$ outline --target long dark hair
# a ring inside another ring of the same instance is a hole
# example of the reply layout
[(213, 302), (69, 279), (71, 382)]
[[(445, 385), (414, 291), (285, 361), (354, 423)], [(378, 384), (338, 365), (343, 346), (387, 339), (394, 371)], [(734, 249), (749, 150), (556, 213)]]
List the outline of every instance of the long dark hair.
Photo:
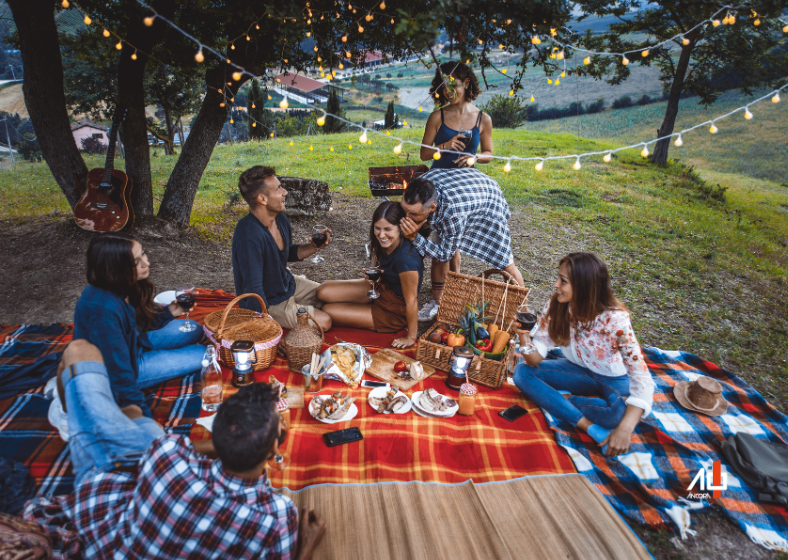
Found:
[[(375, 235), (374, 230), (375, 223), (383, 218), (392, 225), (399, 227), (401, 221), (406, 215), (400, 204), (394, 201), (385, 201), (378, 206), (373, 214), (370, 229), (370, 248), (374, 262), (379, 263), (384, 255), (384, 251)], [(400, 235), (403, 241), (402, 233), (400, 231)]]
[(153, 297), (155, 286), (148, 278), (137, 280), (136, 275), (136, 267), (133, 254), (133, 244), (136, 240), (133, 236), (121, 233), (105, 233), (92, 237), (87, 250), (87, 282), (96, 287), (107, 290), (129, 301), (136, 311), (136, 320), (143, 328), (147, 327), (154, 318), (157, 312)]
[(559, 345), (566, 346), (570, 341), (570, 325), (588, 327), (598, 315), (605, 311), (614, 309), (626, 311), (626, 307), (613, 294), (607, 265), (593, 252), (576, 252), (567, 255), (560, 260), (559, 267), (566, 264), (566, 271), (573, 291), (572, 301), (567, 303), (558, 302), (556, 293), (552, 296), (548, 313), (548, 332), (551, 339)]

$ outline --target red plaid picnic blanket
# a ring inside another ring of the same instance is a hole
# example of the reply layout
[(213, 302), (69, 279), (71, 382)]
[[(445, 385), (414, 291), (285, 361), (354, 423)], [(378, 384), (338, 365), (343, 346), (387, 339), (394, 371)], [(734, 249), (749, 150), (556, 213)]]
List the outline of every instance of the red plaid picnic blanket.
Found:
[[(474, 417), (456, 416), (450, 419), (425, 418), (411, 412), (401, 415), (379, 415), (367, 402), (368, 388), (350, 389), (340, 382), (326, 381), (323, 393), (341, 390), (356, 398), (357, 416), (350, 421), (338, 424), (324, 424), (311, 417), (306, 409), (291, 409), (291, 426), (284, 448), (291, 457), (291, 463), (285, 471), (269, 473), (273, 486), (295, 490), (321, 483), (366, 483), (390, 481), (415, 481), (454, 483), (471, 479), (476, 482), (509, 480), (527, 475), (574, 473), (575, 469), (565, 451), (558, 447), (541, 411), (515, 388), (507, 383), (498, 391), (479, 386)], [(326, 336), (326, 343), (333, 344), (337, 338), (365, 345), (372, 353), (387, 346), (401, 333), (387, 335), (356, 329), (333, 328)], [(257, 382), (267, 381), (272, 374), (289, 387), (303, 387), (302, 375), (289, 372), (285, 359), (277, 357), (273, 366), (254, 375)], [(364, 438), (361, 442), (329, 448), (323, 441), (323, 433), (358, 426)], [(445, 386), (446, 373), (438, 372), (405, 393), (410, 396), (415, 392), (432, 387), (442, 394), (458, 396)], [(217, 308), (223, 308), (233, 296), (213, 291), (209, 299), (201, 295), (198, 300), (201, 317)], [(497, 413), (513, 404), (524, 406), (531, 413), (513, 422), (504, 421)], [(202, 426), (194, 424), (190, 437), (196, 441), (211, 436)], [(231, 372), (225, 370), (225, 398), (236, 390), (230, 385)], [(414, 350), (401, 352), (413, 358)], [(306, 395), (307, 405), (312, 396)]]

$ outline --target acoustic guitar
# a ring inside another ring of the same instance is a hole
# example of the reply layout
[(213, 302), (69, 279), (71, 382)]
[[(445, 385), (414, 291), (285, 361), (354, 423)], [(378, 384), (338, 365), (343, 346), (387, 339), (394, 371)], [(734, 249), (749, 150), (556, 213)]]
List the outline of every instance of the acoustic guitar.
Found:
[(114, 159), (118, 127), (125, 117), (127, 110), (117, 107), (114, 115), (110, 133), (104, 169), (96, 168), (89, 171), (87, 178), (86, 190), (74, 208), (74, 217), (77, 225), (88, 231), (111, 232), (130, 229), (134, 222), (134, 216), (130, 201), (130, 195), (132, 188), (132, 181), (124, 172), (114, 169)]

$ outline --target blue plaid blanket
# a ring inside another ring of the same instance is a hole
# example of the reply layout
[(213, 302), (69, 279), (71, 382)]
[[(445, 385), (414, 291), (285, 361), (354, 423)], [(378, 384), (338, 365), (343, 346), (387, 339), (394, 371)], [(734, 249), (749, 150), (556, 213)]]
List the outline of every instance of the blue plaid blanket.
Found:
[[(44, 397), (43, 390), (47, 376), (36, 377), (31, 387), (29, 381), (18, 375), (19, 370), (29, 371), (31, 365), (44, 358), (58, 355), (72, 339), (73, 326), (55, 323), (48, 326), (0, 326), (0, 374), (22, 383), (13, 397), (0, 399), (0, 455), (25, 464), (36, 482), (38, 495), (59, 495), (72, 491), (74, 480), (67, 445), (48, 421), (49, 400)], [(170, 433), (189, 435), (192, 423), (200, 414), (201, 399), (199, 373), (163, 383), (146, 392), (146, 400), (156, 420)]]
[[(633, 435), (629, 452), (616, 458), (605, 459), (597, 445), (590, 437), (545, 412), (549, 425), (556, 433), (558, 443), (567, 450), (578, 471), (589, 478), (620, 513), (633, 522), (655, 526), (675, 525), (683, 538), (692, 533), (690, 512), (716, 506), (756, 543), (773, 550), (788, 552), (788, 511), (783, 507), (757, 501), (757, 493), (727, 469), (718, 444), (734, 433), (745, 433), (773, 442), (788, 443), (788, 418), (769, 404), (759, 393), (740, 378), (692, 354), (649, 348), (643, 348), (655, 385), (653, 415), (641, 422)], [(681, 381), (692, 381), (703, 375), (711, 376), (722, 384), (724, 397), (729, 404), (727, 413), (717, 417), (710, 417), (683, 409), (673, 395), (673, 387)], [(727, 474), (727, 490), (721, 490), (719, 498), (709, 497), (698, 500), (699, 482), (690, 492), (689, 487), (702, 468), (710, 481), (714, 461), (721, 461), (722, 472)]]

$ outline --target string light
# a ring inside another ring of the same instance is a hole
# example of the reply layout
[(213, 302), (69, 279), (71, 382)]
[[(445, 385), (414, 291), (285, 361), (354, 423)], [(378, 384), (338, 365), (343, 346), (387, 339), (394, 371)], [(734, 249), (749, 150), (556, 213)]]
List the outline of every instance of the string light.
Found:
[(145, 17), (143, 21), (145, 26), (149, 27), (153, 25), (154, 21), (154, 18), (150, 16), (146, 17)]
[(332, 145), (329, 150), (332, 152), (334, 152), (334, 148)]
[(67, 1), (69, 0), (63, 0), (61, 4), (61, 6), (65, 9), (67, 9), (70, 5), (71, 4)]
[(718, 131), (718, 129), (714, 123), (712, 123), (710, 128), (709, 131), (712, 134), (716, 134)]
[(286, 98), (284, 98), (280, 101), (279, 106), (282, 109), (287, 109), (289, 105)]
[(712, 22), (712, 24), (714, 27), (718, 27), (720, 24), (720, 20), (716, 19), (715, 18)]
[(368, 139), (367, 137), (366, 128), (362, 133), (359, 138), (359, 142), (363, 144), (366, 143), (367, 143)]
[(540, 160), (535, 166), (535, 170), (538, 171), (542, 171), (544, 167), (544, 160)]
[(294, 142), (291, 140), (289, 143), (290, 146), (294, 146)]
[(507, 161), (505, 165), (503, 167), (503, 171), (508, 173), (509, 172), (510, 172), (512, 168), (511, 163), (510, 161)]
[(630, 61), (629, 60), (626, 56), (625, 54), (622, 58), (622, 63), (624, 66), (628, 65)]
[(683, 145), (683, 141), (680, 133), (674, 142), (674, 144), (676, 147), (680, 147)]
[(110, 32), (105, 28), (102, 33), (105, 38), (108, 38), (110, 36)]
[(750, 120), (753, 118), (753, 114), (750, 112), (748, 108), (746, 109), (745, 110), (744, 117), (746, 120)]
[(393, 152), (396, 154), (400, 154), (402, 150), (402, 144), (400, 143), (393, 148)]
[(379, 6), (381, 10), (385, 10), (386, 8), (386, 6), (385, 1), (382, 1)]
[(90, 25), (92, 22), (91, 18), (89, 16), (85, 15), (84, 20), (85, 25)]
[(780, 92), (776, 93), (775, 94), (771, 99), (772, 102), (775, 103), (779, 103), (781, 99), (779, 93)]
[(641, 156), (645, 158), (646, 158), (650, 155), (649, 154), (648, 146), (644, 144), (643, 146), (643, 150), (641, 152)]
[(311, 144), (309, 147), (309, 151), (313, 151), (313, 147)]
[(649, 56), (649, 50), (647, 49), (643, 51), (642, 50), (641, 55), (642, 57), (646, 57)]
[(237, 72), (237, 71), (233, 73), (232, 76), (235, 81), (239, 81), (241, 80), (242, 76), (241, 72)]
[(123, 47), (122, 42), (123, 41), (119, 41), (115, 46), (116, 49), (118, 50), (122, 50)]
[(603, 160), (606, 162), (610, 162), (612, 159), (612, 152), (609, 152), (604, 155)]
[(325, 117), (323, 115), (316, 120), (318, 126), (324, 126), (326, 121)]
[(589, 57), (585, 57), (583, 60), (584, 65), (589, 65), (591, 62), (591, 58)]
[(441, 159), (441, 156), (440, 151), (436, 151), (432, 156), (435, 161), (436, 159), (436, 161)]
[(682, 44), (685, 45), (685, 46), (690, 44), (690, 39), (689, 39), (685, 37), (682, 40)]
[(573, 163), (573, 168), (576, 170), (580, 170), (582, 166), (581, 167), (580, 157), (578, 156), (574, 164)]
[(131, 58), (133, 60), (137, 60), (137, 52), (136, 49), (134, 53), (132, 53)]

